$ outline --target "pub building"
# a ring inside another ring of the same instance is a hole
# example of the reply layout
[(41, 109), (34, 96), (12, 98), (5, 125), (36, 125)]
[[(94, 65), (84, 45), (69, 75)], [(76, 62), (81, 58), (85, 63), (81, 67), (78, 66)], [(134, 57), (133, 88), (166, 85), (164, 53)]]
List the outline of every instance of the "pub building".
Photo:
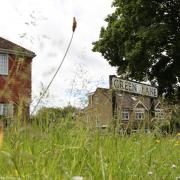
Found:
[(120, 79), (113, 75), (109, 75), (109, 88), (98, 88), (92, 93), (88, 93), (88, 106), (84, 110), (85, 120), (88, 127), (96, 127), (105, 128), (110, 126), (114, 121), (119, 126), (123, 128), (128, 128), (137, 129), (141, 127), (149, 128), (156, 121), (161, 121), (167, 116), (170, 111), (164, 107), (158, 98), (158, 93), (157, 88), (144, 84), (127, 80)]

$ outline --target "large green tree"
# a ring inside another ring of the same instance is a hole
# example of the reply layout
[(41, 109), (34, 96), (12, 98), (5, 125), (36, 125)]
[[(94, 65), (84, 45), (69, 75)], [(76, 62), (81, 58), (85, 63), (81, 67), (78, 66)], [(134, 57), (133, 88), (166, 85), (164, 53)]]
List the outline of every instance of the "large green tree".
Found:
[(105, 20), (107, 23), (107, 27), (102, 27), (101, 30), (99, 40), (93, 43), (93, 51), (100, 52), (104, 58), (108, 61), (110, 65), (117, 67), (118, 74), (140, 81), (149, 79), (151, 83), (156, 83), (159, 87), (159, 94), (166, 93), (166, 97), (172, 97), (174, 93), (180, 91), (179, 85), (180, 79), (180, 0), (114, 0), (112, 4), (115, 10), (112, 14), (108, 15)]

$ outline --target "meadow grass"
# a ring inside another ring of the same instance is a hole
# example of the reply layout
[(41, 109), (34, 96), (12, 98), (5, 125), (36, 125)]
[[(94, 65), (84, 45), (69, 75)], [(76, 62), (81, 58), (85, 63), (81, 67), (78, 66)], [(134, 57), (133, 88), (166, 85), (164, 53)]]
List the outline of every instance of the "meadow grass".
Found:
[(32, 123), (31, 125), (20, 127), (11, 127), (5, 130), (3, 145), (0, 151), (0, 179), (55, 179), (72, 179), (73, 176), (81, 176), (85, 179), (109, 180), (130, 179), (178, 179), (180, 176), (180, 139), (178, 139), (178, 135), (169, 135), (164, 137), (159, 134), (138, 132), (131, 135), (124, 135), (114, 134), (110, 132), (101, 132), (97, 130), (89, 130), (70, 120), (63, 120), (60, 122), (47, 125)]

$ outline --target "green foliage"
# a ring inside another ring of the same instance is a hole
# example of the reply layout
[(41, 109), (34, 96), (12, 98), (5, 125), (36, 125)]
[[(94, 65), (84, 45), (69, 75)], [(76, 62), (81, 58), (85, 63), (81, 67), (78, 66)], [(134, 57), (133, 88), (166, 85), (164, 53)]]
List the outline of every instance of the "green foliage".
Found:
[(35, 121), (43, 125), (44, 126), (49, 125), (54, 122), (64, 121), (62, 120), (67, 119), (65, 120), (71, 119), (69, 120), (75, 119), (75, 115), (78, 113), (78, 109), (75, 107), (69, 106), (67, 106), (63, 108), (48, 107), (44, 107), (39, 110), (36, 115), (31, 118), (32, 121)]
[(93, 43), (93, 51), (100, 52), (111, 65), (116, 67), (119, 75), (138, 80), (140, 81), (149, 79), (151, 83), (159, 85), (159, 94), (165, 93), (167, 97), (173, 97), (176, 91), (179, 99), (180, 89), (177, 84), (179, 82), (180, 74), (180, 22), (180, 0), (162, 0), (158, 1), (154, 0), (113, 0), (113, 6), (116, 10), (104, 20), (108, 23), (106, 28), (102, 27), (100, 34), (99, 40)]

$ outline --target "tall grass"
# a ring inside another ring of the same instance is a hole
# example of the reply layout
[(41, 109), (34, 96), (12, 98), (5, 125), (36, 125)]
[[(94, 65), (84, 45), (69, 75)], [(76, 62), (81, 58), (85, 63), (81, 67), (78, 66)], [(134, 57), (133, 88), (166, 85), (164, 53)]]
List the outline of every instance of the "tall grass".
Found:
[(85, 179), (118, 179), (177, 179), (180, 175), (180, 158), (178, 157), (180, 153), (180, 140), (178, 139), (178, 135), (162, 137), (160, 134), (148, 133), (144, 134), (143, 132), (136, 133), (129, 136), (115, 134), (108, 132), (101, 132), (97, 130), (89, 130), (67, 118), (60, 122), (52, 123), (47, 126), (34, 122), (30, 125), (18, 127), (11, 127), (5, 131), (3, 146), (0, 152), (0, 179), (9, 179), (13, 178), (18, 179), (70, 179), (74, 176), (81, 176)]

